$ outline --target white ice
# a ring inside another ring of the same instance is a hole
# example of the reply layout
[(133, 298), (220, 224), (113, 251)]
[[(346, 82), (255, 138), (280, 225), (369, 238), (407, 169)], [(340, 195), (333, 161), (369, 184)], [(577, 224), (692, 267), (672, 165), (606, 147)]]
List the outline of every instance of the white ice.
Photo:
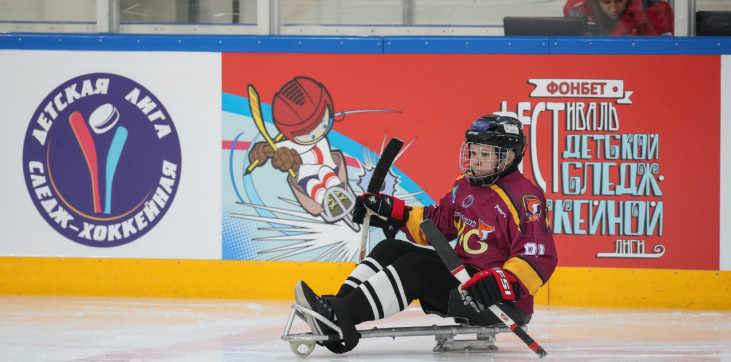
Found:
[[(5, 361), (450, 361), (536, 361), (536, 355), (513, 334), (499, 334), (496, 341), (500, 351), (489, 353), (433, 353), (434, 337), (371, 338), (362, 340), (354, 350), (343, 355), (336, 355), (319, 345), (306, 359), (302, 360), (291, 352), (288, 344), (280, 339), (293, 301), (86, 297), (0, 296), (0, 360)], [(664, 310), (660, 309), (614, 309), (602, 308), (538, 306), (528, 332), (549, 354), (544, 360), (565, 361), (623, 361), (676, 360), (731, 361), (731, 311)], [(387, 319), (363, 324), (359, 328), (445, 324), (453, 324), (452, 320), (424, 315), (418, 307), (410, 307), (405, 311)], [(295, 319), (293, 331), (304, 332), (308, 329), (301, 320)]]

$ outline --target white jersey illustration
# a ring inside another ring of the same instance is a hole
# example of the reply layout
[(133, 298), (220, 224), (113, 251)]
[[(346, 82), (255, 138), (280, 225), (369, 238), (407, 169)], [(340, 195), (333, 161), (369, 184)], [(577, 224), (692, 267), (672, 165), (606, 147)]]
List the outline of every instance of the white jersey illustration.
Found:
[(284, 147), (293, 149), (299, 153), (302, 160), (297, 176), (297, 181), (306, 191), (309, 196), (318, 203), (322, 203), (326, 189), (341, 183), (337, 176), (336, 169), (337, 166), (332, 156), (329, 142), (327, 138), (323, 138), (315, 144), (308, 145), (298, 144), (294, 142), (287, 140), (277, 143), (278, 148)]

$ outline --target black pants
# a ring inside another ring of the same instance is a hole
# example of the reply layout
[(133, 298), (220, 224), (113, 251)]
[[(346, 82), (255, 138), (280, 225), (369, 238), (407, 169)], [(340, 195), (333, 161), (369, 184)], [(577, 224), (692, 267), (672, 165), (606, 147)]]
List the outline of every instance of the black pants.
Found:
[[(398, 310), (402, 310), (414, 300), (419, 299), (425, 312), (473, 320), (477, 313), (470, 313), (471, 307), (462, 304), (458, 294), (454, 292), (459, 283), (445, 266), (434, 250), (418, 246), (409, 242), (392, 239), (386, 239), (377, 244), (361, 265), (368, 264), (372, 270), (373, 275), (365, 280), (352, 279), (359, 287), (355, 289), (351, 286), (343, 285), (338, 293), (338, 297), (342, 297), (355, 324), (388, 316), (387, 310), (393, 311), (398, 304)], [(507, 303), (504, 308), (518, 324), (525, 324), (531, 317)], [(479, 314), (480, 320), (477, 324), (495, 324), (501, 322), (489, 312)], [(477, 268), (468, 268), (472, 274), (477, 272)], [(405, 303), (401, 301), (392, 299), (405, 299)], [(383, 273), (377, 277), (375, 273)]]

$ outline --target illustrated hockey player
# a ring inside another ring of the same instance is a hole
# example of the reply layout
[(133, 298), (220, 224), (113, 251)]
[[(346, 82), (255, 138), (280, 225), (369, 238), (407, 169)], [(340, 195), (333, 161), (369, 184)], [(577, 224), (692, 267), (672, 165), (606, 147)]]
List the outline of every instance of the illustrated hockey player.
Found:
[[(388, 195), (366, 193), (357, 198), (353, 213), (353, 221), (360, 224), (368, 211), (376, 214), (371, 220), (371, 225), (382, 228), (387, 238), (376, 245), (364, 260), (354, 269), (335, 296), (319, 296), (303, 281), (298, 282), (295, 289), (296, 304), (325, 318), (315, 318), (309, 313), (302, 314), (315, 335), (332, 335), (334, 330), (327, 324), (340, 328), (344, 336), (343, 340), (319, 342), (338, 354), (355, 347), (352, 326), (363, 322), (386, 318), (403, 310), (417, 298), (425, 312), (453, 318), (463, 325), (491, 326), (500, 323), (500, 319), (485, 309), (497, 303), (518, 325), (526, 326), (533, 315), (533, 297), (552, 275), (557, 263), (556, 249), (547, 216), (546, 201), (542, 191), (522, 175), (518, 168), (524, 154), (526, 140), (520, 121), (511, 117), (488, 115), (475, 120), (467, 130), (460, 149), (459, 166), (462, 172), (451, 189), (437, 204), (426, 207), (408, 207), (403, 201)], [(434, 250), (417, 246), (412, 243), (428, 245), (419, 226), (424, 219), (432, 220), (448, 240), (456, 239), (455, 251), (471, 276), (470, 281), (461, 285), (445, 266)], [(397, 230), (403, 231), (410, 242), (394, 239)]]
[(342, 119), (335, 119), (332, 99), (326, 88), (320, 83), (309, 77), (296, 77), (284, 85), (275, 95), (272, 104), (273, 122), (284, 139), (277, 142), (258, 142), (253, 145), (248, 155), (250, 163), (259, 166), (265, 164), (271, 157), (273, 167), (289, 174), (288, 181), (293, 192), (304, 209), (313, 215), (321, 215), (328, 223), (346, 219), (353, 207), (355, 198), (347, 183), (347, 171), (343, 153), (331, 149), (327, 136), (334, 122)]

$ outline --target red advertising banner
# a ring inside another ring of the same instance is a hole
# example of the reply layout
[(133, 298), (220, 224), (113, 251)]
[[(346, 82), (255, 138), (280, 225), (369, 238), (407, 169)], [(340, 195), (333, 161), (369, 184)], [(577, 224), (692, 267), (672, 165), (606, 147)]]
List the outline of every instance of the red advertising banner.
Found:
[[(223, 53), (223, 94), (249, 98), (247, 85), (254, 85), (263, 104), (271, 104), (282, 86), (296, 77), (308, 77), (324, 85), (332, 100), (333, 112), (369, 109), (394, 110), (398, 113), (346, 117), (331, 124), (333, 130), (378, 153), (385, 136), (396, 136), (411, 144), (394, 165), (434, 200), (442, 198), (458, 175), (458, 148), (471, 121), (490, 112), (513, 115), (522, 121), (529, 142), (521, 171), (546, 193), (561, 266), (703, 269), (719, 269), (719, 228), (720, 56), (585, 55), (337, 54), (283, 54)], [(224, 134), (224, 143), (235, 135)]]

